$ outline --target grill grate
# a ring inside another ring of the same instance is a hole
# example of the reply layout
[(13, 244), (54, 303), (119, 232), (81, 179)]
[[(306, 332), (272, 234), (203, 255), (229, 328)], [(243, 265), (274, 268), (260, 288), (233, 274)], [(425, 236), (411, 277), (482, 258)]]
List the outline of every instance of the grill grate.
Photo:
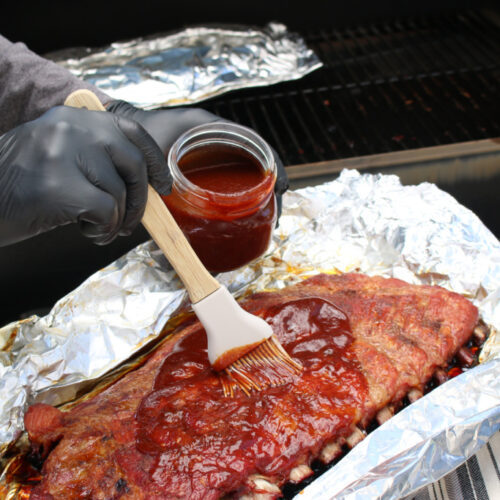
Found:
[(276, 148), (287, 166), (482, 139), (500, 136), (499, 116), (500, 44), (500, 29), (480, 12), (460, 12), (382, 22), (339, 30), (325, 28), (301, 34), (324, 63), (324, 67), (298, 81), (279, 84), (271, 87), (243, 90), (207, 101), (205, 107), (219, 115), (254, 128)]

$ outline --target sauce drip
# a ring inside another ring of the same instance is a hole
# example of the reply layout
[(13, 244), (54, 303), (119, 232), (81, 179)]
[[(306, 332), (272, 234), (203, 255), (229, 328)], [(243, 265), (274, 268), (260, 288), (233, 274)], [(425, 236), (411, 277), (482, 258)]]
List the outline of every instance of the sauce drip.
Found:
[(320, 298), (306, 298), (293, 300), (266, 310), (264, 317), (271, 325), (275, 334), (289, 354), (303, 364), (303, 372), (286, 384), (246, 396), (238, 390), (233, 398), (225, 398), (217, 375), (212, 371), (207, 358), (205, 332), (201, 328), (182, 339), (166, 358), (156, 377), (152, 392), (144, 397), (136, 414), (138, 450), (154, 458), (149, 475), (168, 491), (175, 491), (175, 478), (184, 473), (196, 492), (196, 481), (203, 480), (215, 489), (230, 491), (244, 478), (254, 472), (268, 475), (287, 474), (300, 458), (295, 453), (307, 443), (305, 453), (318, 451), (328, 436), (349, 434), (352, 422), (367, 396), (367, 382), (351, 349), (353, 339), (348, 320), (344, 313), (332, 304)]

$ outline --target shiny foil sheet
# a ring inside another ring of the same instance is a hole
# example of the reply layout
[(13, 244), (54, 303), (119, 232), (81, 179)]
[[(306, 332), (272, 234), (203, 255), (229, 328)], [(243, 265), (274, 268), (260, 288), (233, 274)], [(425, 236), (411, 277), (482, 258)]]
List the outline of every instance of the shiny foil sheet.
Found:
[(71, 49), (50, 56), (78, 77), (91, 83), (115, 99), (122, 99), (145, 109), (194, 103), (234, 89), (267, 85), (284, 81), (297, 79), (323, 65), (314, 53), (307, 46), (299, 35), (289, 32), (283, 24), (271, 23), (262, 29), (205, 27), (192, 27), (174, 34), (113, 44), (100, 50), (84, 49)]
[[(397, 176), (363, 175), (353, 170), (345, 170), (336, 181), (284, 194), (283, 214), (268, 253), (250, 265), (217, 277), (237, 296), (256, 291), (280, 288), (320, 272), (359, 271), (372, 275), (395, 277), (417, 284), (436, 284), (463, 294), (479, 307), (481, 317), (493, 330), (482, 351), (481, 364), (446, 383), (406, 408), (370, 434), (338, 463), (304, 489), (296, 498), (307, 499), (351, 498), (356, 499), (402, 497), (443, 476), (477, 451), (500, 427), (500, 243), (475, 215), (433, 184), (402, 186)], [(180, 282), (154, 244), (146, 242), (89, 278), (78, 288), (58, 302), (47, 317), (35, 317), (8, 325), (0, 331), (0, 339), (11, 346), (0, 357), (0, 438), (4, 448), (22, 433), (23, 415), (28, 405), (35, 401), (57, 404), (72, 400), (89, 383), (118, 366), (159, 334), (167, 320), (189, 305)]]

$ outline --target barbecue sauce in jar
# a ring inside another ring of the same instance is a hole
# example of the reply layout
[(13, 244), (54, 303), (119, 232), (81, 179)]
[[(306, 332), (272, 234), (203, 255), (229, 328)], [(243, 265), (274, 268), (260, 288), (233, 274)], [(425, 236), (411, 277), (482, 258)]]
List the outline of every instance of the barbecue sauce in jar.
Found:
[(170, 151), (169, 164), (174, 180), (171, 194), (162, 198), (201, 261), (209, 271), (218, 272), (233, 270), (250, 262), (264, 253), (269, 245), (277, 216), (274, 186), (276, 179), (276, 168), (273, 156), (268, 145), (252, 130), (234, 124), (218, 123), (195, 127), (179, 138)]

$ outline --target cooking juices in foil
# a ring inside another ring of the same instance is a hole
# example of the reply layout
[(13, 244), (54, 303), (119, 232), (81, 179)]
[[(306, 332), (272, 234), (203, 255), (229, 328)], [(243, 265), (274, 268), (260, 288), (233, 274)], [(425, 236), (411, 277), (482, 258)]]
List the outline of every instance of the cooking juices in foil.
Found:
[(78, 77), (91, 83), (115, 99), (123, 99), (141, 108), (151, 108), (195, 103), (231, 90), (272, 84), (284, 81), (297, 79), (323, 65), (314, 53), (307, 47), (301, 37), (288, 31), (284, 25), (270, 22), (264, 29), (201, 27), (193, 27), (174, 34), (113, 44), (101, 50), (83, 49), (69, 49), (49, 56), (68, 69)]
[[(278, 289), (319, 272), (360, 271), (368, 274), (399, 278), (411, 283), (439, 285), (465, 295), (479, 308), (480, 314), (492, 332), (480, 355), (481, 364), (452, 379), (409, 406), (372, 432), (340, 461), (305, 488), (299, 499), (403, 497), (449, 472), (479, 449), (500, 427), (500, 243), (476, 216), (434, 185), (402, 186), (396, 176), (362, 175), (355, 171), (344, 171), (338, 179), (330, 183), (286, 193), (283, 200), (283, 214), (268, 253), (248, 266), (218, 276), (236, 297), (260, 290)], [(91, 277), (78, 288), (58, 302), (47, 317), (30, 319), (8, 325), (0, 331), (5, 346), (0, 358), (0, 437), (4, 449), (22, 433), (24, 410), (34, 401), (58, 404), (71, 400), (110, 370), (123, 366), (126, 360), (157, 338), (167, 321), (187, 306), (185, 295), (177, 278), (153, 243), (146, 242)]]

